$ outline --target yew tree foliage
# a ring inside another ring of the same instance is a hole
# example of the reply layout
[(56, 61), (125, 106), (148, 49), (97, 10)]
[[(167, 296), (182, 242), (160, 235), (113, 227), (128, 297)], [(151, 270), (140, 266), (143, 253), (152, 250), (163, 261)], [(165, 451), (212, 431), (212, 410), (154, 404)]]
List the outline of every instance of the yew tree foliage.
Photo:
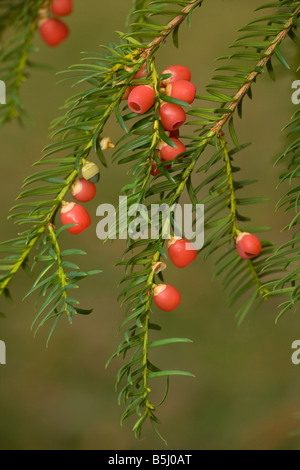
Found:
[[(218, 58), (219, 63), (204, 95), (198, 95), (193, 106), (182, 103), (189, 117), (185, 129), (184, 139), (187, 150), (185, 158), (175, 158), (169, 170), (157, 157), (156, 148), (161, 140), (171, 144), (160, 123), (159, 108), (162, 100), (178, 104), (178, 100), (166, 96), (159, 90), (162, 77), (156, 67), (155, 58), (164, 42), (170, 42), (169, 47), (178, 47), (180, 26), (185, 22), (201, 25), (201, 7), (205, 0), (135, 0), (127, 18), (125, 32), (119, 32), (119, 42), (103, 46), (94, 53), (85, 53), (82, 63), (68, 67), (66, 79), (86, 87), (66, 100), (63, 115), (53, 122), (51, 128), (52, 141), (44, 150), (42, 158), (34, 164), (39, 169), (27, 178), (10, 216), (23, 229), (16, 238), (0, 243), (0, 251), (4, 254), (0, 264), (0, 294), (10, 297), (10, 283), (20, 268), (32, 269), (35, 264), (41, 267), (27, 296), (33, 294), (37, 296), (38, 311), (34, 323), (36, 332), (46, 322), (51, 321), (49, 338), (60, 319), (66, 316), (70, 322), (75, 314), (89, 314), (91, 310), (82, 309), (73, 294), (80, 281), (100, 272), (97, 266), (85, 273), (71, 258), (84, 252), (80, 249), (60, 250), (60, 240), (68, 227), (56, 227), (56, 218), (65, 197), (85, 162), (97, 158), (104, 167), (108, 165), (100, 145), (108, 118), (116, 119), (124, 133), (116, 146), (112, 161), (124, 165), (129, 175), (128, 182), (119, 192), (127, 196), (129, 205), (140, 203), (149, 208), (154, 201), (172, 206), (180, 201), (183, 194), (187, 193), (194, 208), (199, 204), (205, 204), (205, 244), (199, 255), (205, 258), (217, 252), (215, 275), (221, 276), (229, 297), (229, 305), (235, 308), (237, 322), (241, 322), (271, 296), (280, 296), (280, 316), (297, 305), (300, 298), (299, 282), (300, 266), (299, 186), (300, 164), (300, 114), (298, 109), (285, 127), (292, 139), (279, 159), (287, 165), (281, 181), (289, 180), (289, 187), (277, 204), (278, 209), (284, 207), (291, 217), (291, 223), (284, 228), (291, 234), (288, 242), (278, 248), (266, 239), (260, 256), (252, 260), (242, 260), (235, 250), (235, 238), (241, 231), (266, 232), (268, 227), (251, 226), (246, 206), (266, 202), (266, 197), (243, 197), (243, 189), (255, 181), (240, 178), (240, 155), (250, 143), (240, 143), (233, 123), (243, 117), (243, 101), (252, 97), (252, 88), (265, 72), (275, 81), (273, 62), (278, 60), (284, 68), (290, 68), (281, 51), (281, 44), (288, 40), (296, 49), (300, 43), (296, 32), (299, 25), (300, 1), (277, 1), (257, 8), (256, 19), (240, 28), (238, 37), (229, 47), (228, 55)], [(152, 340), (151, 332), (162, 328), (152, 321), (153, 288), (164, 279), (162, 274), (154, 274), (153, 265), (167, 257), (162, 225), (158, 239), (129, 240), (123, 257), (118, 264), (124, 267), (125, 273), (121, 280), (119, 298), (124, 308), (123, 339), (111, 359), (120, 356), (125, 361), (117, 376), (118, 401), (125, 407), (120, 422), (135, 415), (134, 434), (140, 438), (143, 424), (149, 419), (159, 436), (157, 410), (167, 397), (170, 378), (175, 375), (192, 376), (192, 372), (173, 369), (163, 370), (151, 361), (151, 350), (175, 343), (189, 343), (190, 339), (181, 337)], [(7, 82), (8, 104), (0, 108), (0, 120), (2, 124), (25, 113), (19, 98), (19, 89), (31, 65), (32, 42), (37, 28), (38, 11), (45, 1), (14, 1), (0, 3), (0, 32), (10, 30), (12, 40), (1, 44), (0, 67), (1, 78)], [(139, 116), (131, 112), (122, 97), (128, 85), (149, 84), (154, 88), (156, 95), (154, 105), (148, 113)], [(152, 382), (159, 377), (165, 377), (166, 389), (159, 404), (153, 403), (151, 397)], [(132, 78), (146, 63), (147, 77), (140, 79)], [(150, 174), (153, 160), (162, 172), (154, 177)]]

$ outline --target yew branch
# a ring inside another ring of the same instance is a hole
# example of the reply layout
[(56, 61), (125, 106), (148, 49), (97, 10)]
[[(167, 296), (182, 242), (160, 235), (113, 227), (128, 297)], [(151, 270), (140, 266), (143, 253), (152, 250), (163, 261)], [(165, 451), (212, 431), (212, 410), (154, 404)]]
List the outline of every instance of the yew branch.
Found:
[(276, 49), (287, 36), (293, 27), (294, 25), (294, 17), (300, 15), (300, 8), (299, 6), (293, 16), (287, 22), (282, 30), (277, 35), (273, 42), (265, 52), (265, 54), (263, 58), (259, 60), (255, 67), (255, 70), (248, 75), (245, 83), (238, 91), (235, 96), (233, 101), (228, 108), (230, 111), (224, 114), (220, 120), (215, 124), (211, 131), (215, 136), (219, 133), (222, 128), (230, 118), (237, 108), (239, 104), (243, 99), (251, 87), (253, 83), (260, 73), (259, 69), (264, 68), (274, 54)]
[(141, 50), (141, 55), (147, 58), (153, 51), (157, 47), (179, 26), (183, 22), (184, 22), (187, 16), (193, 8), (202, 6), (203, 0), (193, 0), (190, 4), (183, 9), (181, 14), (176, 17), (167, 25), (166, 25), (164, 29), (159, 36), (152, 41), (145, 49)]

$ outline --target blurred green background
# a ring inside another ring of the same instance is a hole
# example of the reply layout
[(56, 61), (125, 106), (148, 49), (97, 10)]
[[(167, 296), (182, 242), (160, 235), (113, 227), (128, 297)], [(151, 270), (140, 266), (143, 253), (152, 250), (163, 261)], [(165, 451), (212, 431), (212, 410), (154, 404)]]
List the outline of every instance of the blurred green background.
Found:
[[(1, 319), (0, 339), (7, 343), (7, 366), (0, 366), (0, 449), (166, 449), (147, 425), (142, 440), (137, 442), (131, 431), (132, 420), (119, 427), (120, 411), (114, 389), (115, 375), (122, 362), (117, 360), (105, 371), (105, 363), (123, 337), (117, 331), (124, 315), (116, 299), (122, 268), (115, 268), (114, 263), (121, 257), (124, 246), (120, 241), (104, 245), (95, 235), (97, 205), (104, 202), (116, 204), (119, 190), (127, 179), (125, 168), (110, 164), (99, 185), (97, 200), (89, 205), (94, 227), (76, 239), (65, 236), (64, 246), (79, 246), (88, 251), (88, 256), (79, 260), (87, 269), (102, 268), (104, 273), (89, 282), (82, 282), (79, 296), (83, 307), (95, 307), (94, 312), (90, 317), (76, 316), (72, 327), (62, 320), (46, 350), (47, 327), (34, 339), (30, 326), (35, 314), (34, 297), (22, 302), (22, 298), (33, 281), (20, 272), (11, 286), (14, 299), (13, 306), (1, 298), (0, 311), (6, 311), (7, 319)], [(168, 281), (181, 289), (183, 296), (181, 307), (171, 314), (154, 312), (155, 319), (163, 325), (162, 337), (185, 336), (193, 340), (192, 344), (171, 346), (161, 349), (156, 361), (161, 367), (190, 370), (197, 378), (175, 378), (171, 380), (170, 395), (158, 414), (163, 423), (159, 429), (167, 439), (170, 449), (298, 449), (299, 439), (290, 433), (300, 426), (295, 414), (300, 411), (300, 368), (291, 363), (291, 343), (300, 337), (298, 314), (287, 314), (276, 327), (277, 302), (267, 302), (251, 321), (237, 327), (233, 311), (227, 308), (221, 280), (211, 281), (214, 269), (213, 260), (205, 262), (200, 258), (183, 273), (169, 266)], [(59, 114), (59, 108), (71, 93), (69, 81), (57, 86), (55, 73), (80, 60), (80, 51), (96, 51), (98, 46), (117, 39), (116, 30), (124, 30), (124, 20), (131, 4), (130, 0), (101, 1), (75, 0), (75, 12), (67, 21), (71, 29), (71, 38), (57, 49), (48, 49), (37, 36), (36, 43), (41, 49), (35, 59), (53, 66), (53, 71), (34, 71), (22, 90), (23, 101), (34, 120), (20, 128), (14, 123), (1, 130), (1, 208), (0, 215), (1, 241), (15, 236), (17, 228), (6, 218), (24, 179), (31, 171), (30, 166), (41, 156), (41, 150), (47, 143), (49, 122)], [(292, 66), (290, 72), (276, 64), (277, 80), (274, 84), (265, 73), (252, 90), (254, 99), (245, 101), (243, 122), (236, 121), (240, 142), (252, 141), (252, 146), (242, 153), (238, 160), (248, 178), (257, 178), (261, 181), (249, 189), (253, 194), (270, 197), (272, 202), (249, 210), (254, 224), (270, 225), (274, 228), (268, 235), (273, 242), (283, 241), (286, 236), (280, 232), (286, 220), (282, 212), (275, 214), (274, 205), (280, 194), (276, 188), (280, 167), (273, 169), (273, 162), (285, 144), (285, 137), (280, 131), (295, 110), (291, 100), (291, 84), (296, 78), (296, 49), (289, 44), (283, 47)], [(191, 29), (184, 25), (180, 32), (180, 47), (177, 51), (170, 40), (157, 55), (159, 71), (175, 62), (190, 66), (199, 93), (203, 91), (216, 66), (215, 58), (227, 52), (226, 46), (237, 37), (237, 29), (254, 17), (253, 9), (265, 2), (258, 1), (244, 2), (238, 0), (211, 0), (194, 14)], [(106, 133), (115, 141), (121, 134), (113, 118)]]

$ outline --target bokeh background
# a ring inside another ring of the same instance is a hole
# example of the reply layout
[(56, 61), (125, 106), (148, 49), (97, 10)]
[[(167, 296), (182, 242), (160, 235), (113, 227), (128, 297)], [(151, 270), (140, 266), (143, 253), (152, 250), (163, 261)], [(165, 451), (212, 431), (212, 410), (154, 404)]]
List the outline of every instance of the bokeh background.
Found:
[[(33, 281), (20, 271), (11, 286), (14, 300), (13, 306), (0, 299), (0, 311), (7, 313), (7, 318), (0, 320), (0, 339), (7, 343), (7, 365), (0, 368), (0, 449), (166, 449), (147, 425), (141, 442), (136, 440), (131, 432), (132, 420), (119, 427), (121, 412), (114, 389), (115, 375), (122, 362), (115, 360), (106, 371), (105, 364), (122, 338), (117, 331), (124, 315), (116, 299), (122, 270), (113, 266), (122, 255), (124, 245), (120, 241), (104, 244), (96, 238), (96, 206), (102, 202), (117, 203), (120, 187), (128, 180), (124, 168), (110, 163), (108, 170), (104, 170), (96, 201), (89, 206), (94, 226), (78, 239), (64, 237), (65, 246), (79, 246), (88, 251), (88, 256), (80, 260), (84, 268), (103, 268), (103, 273), (86, 283), (82, 282), (79, 296), (83, 307), (95, 307), (92, 316), (76, 316), (72, 327), (62, 320), (46, 350), (47, 327), (34, 339), (30, 327), (35, 311), (35, 298), (21, 300)], [(159, 413), (162, 423), (160, 430), (166, 438), (170, 449), (297, 449), (300, 437), (290, 434), (300, 426), (296, 415), (300, 410), (300, 368), (291, 363), (291, 343), (300, 337), (298, 313), (289, 313), (275, 326), (277, 303), (269, 300), (250, 321), (237, 328), (234, 311), (227, 308), (221, 280), (212, 280), (214, 269), (213, 259), (205, 262), (200, 258), (187, 268), (184, 274), (169, 266), (168, 281), (178, 287), (184, 295), (181, 307), (171, 314), (153, 313), (163, 326), (162, 337), (183, 336), (191, 338), (193, 343), (162, 348), (157, 359), (161, 367), (189, 369), (197, 378), (172, 378), (169, 396)], [(67, 19), (71, 29), (71, 38), (57, 49), (49, 49), (36, 37), (40, 52), (35, 58), (52, 66), (52, 71), (34, 71), (22, 90), (22, 98), (33, 119), (21, 128), (14, 122), (1, 130), (0, 240), (15, 236), (17, 228), (6, 218), (24, 179), (31, 171), (31, 165), (41, 156), (41, 150), (48, 142), (48, 129), (50, 121), (57, 116), (64, 101), (73, 91), (69, 82), (57, 85), (58, 77), (54, 74), (81, 60), (81, 51), (94, 51), (101, 45), (117, 40), (116, 30), (124, 30), (124, 21), (132, 0), (116, 0), (112, 2), (89, 0), (75, 0), (75, 13)], [(295, 109), (291, 101), (291, 84), (297, 77), (295, 72), (299, 57), (295, 48), (288, 44), (283, 48), (291, 65), (291, 72), (276, 64), (277, 80), (274, 84), (265, 73), (252, 90), (254, 99), (245, 101), (243, 123), (236, 121), (240, 142), (252, 141), (252, 146), (238, 158), (245, 176), (260, 180), (248, 190), (252, 194), (270, 197), (272, 202), (248, 210), (254, 224), (271, 225), (274, 229), (265, 235), (275, 242), (284, 240), (285, 235), (280, 232), (286, 220), (282, 211), (275, 214), (274, 205), (281, 192), (275, 189), (281, 167), (273, 168), (273, 163), (287, 141), (281, 130)], [(170, 40), (157, 55), (157, 62), (160, 70), (173, 63), (182, 63), (190, 67), (199, 92), (203, 91), (216, 66), (215, 58), (227, 53), (226, 47), (237, 37), (237, 29), (254, 17), (253, 9), (265, 2), (258, 1), (244, 2), (237, 0), (211, 0), (194, 14), (191, 29), (184, 25), (180, 31), (180, 47), (177, 51)], [(120, 131), (113, 118), (106, 131), (115, 141), (120, 135)]]

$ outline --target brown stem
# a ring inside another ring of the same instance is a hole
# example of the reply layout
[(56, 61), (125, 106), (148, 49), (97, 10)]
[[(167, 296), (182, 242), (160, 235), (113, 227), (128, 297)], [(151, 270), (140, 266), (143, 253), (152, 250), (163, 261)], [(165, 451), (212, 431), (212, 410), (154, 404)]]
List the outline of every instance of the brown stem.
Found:
[[(216, 123), (212, 129), (211, 132), (215, 134), (216, 136), (234, 112), (242, 100), (249, 90), (252, 84), (260, 73), (259, 71), (252, 71), (248, 76), (245, 83), (239, 90), (235, 96), (234, 100), (228, 108), (230, 111), (222, 116), (221, 120)], [(255, 68), (264, 68), (274, 53), (276, 48), (287, 36), (294, 25), (294, 17), (289, 19), (285, 25), (283, 30), (278, 34), (269, 48), (266, 50), (264, 58), (260, 59)], [(295, 13), (298, 17), (300, 13), (300, 6)]]
[(148, 58), (152, 51), (164, 41), (167, 36), (174, 31), (177, 26), (178, 26), (185, 20), (191, 9), (197, 6), (202, 6), (203, 0), (193, 0), (189, 5), (182, 9), (182, 13), (173, 19), (165, 28), (161, 33), (161, 35), (156, 38), (144, 49), (140, 50), (142, 57)]

